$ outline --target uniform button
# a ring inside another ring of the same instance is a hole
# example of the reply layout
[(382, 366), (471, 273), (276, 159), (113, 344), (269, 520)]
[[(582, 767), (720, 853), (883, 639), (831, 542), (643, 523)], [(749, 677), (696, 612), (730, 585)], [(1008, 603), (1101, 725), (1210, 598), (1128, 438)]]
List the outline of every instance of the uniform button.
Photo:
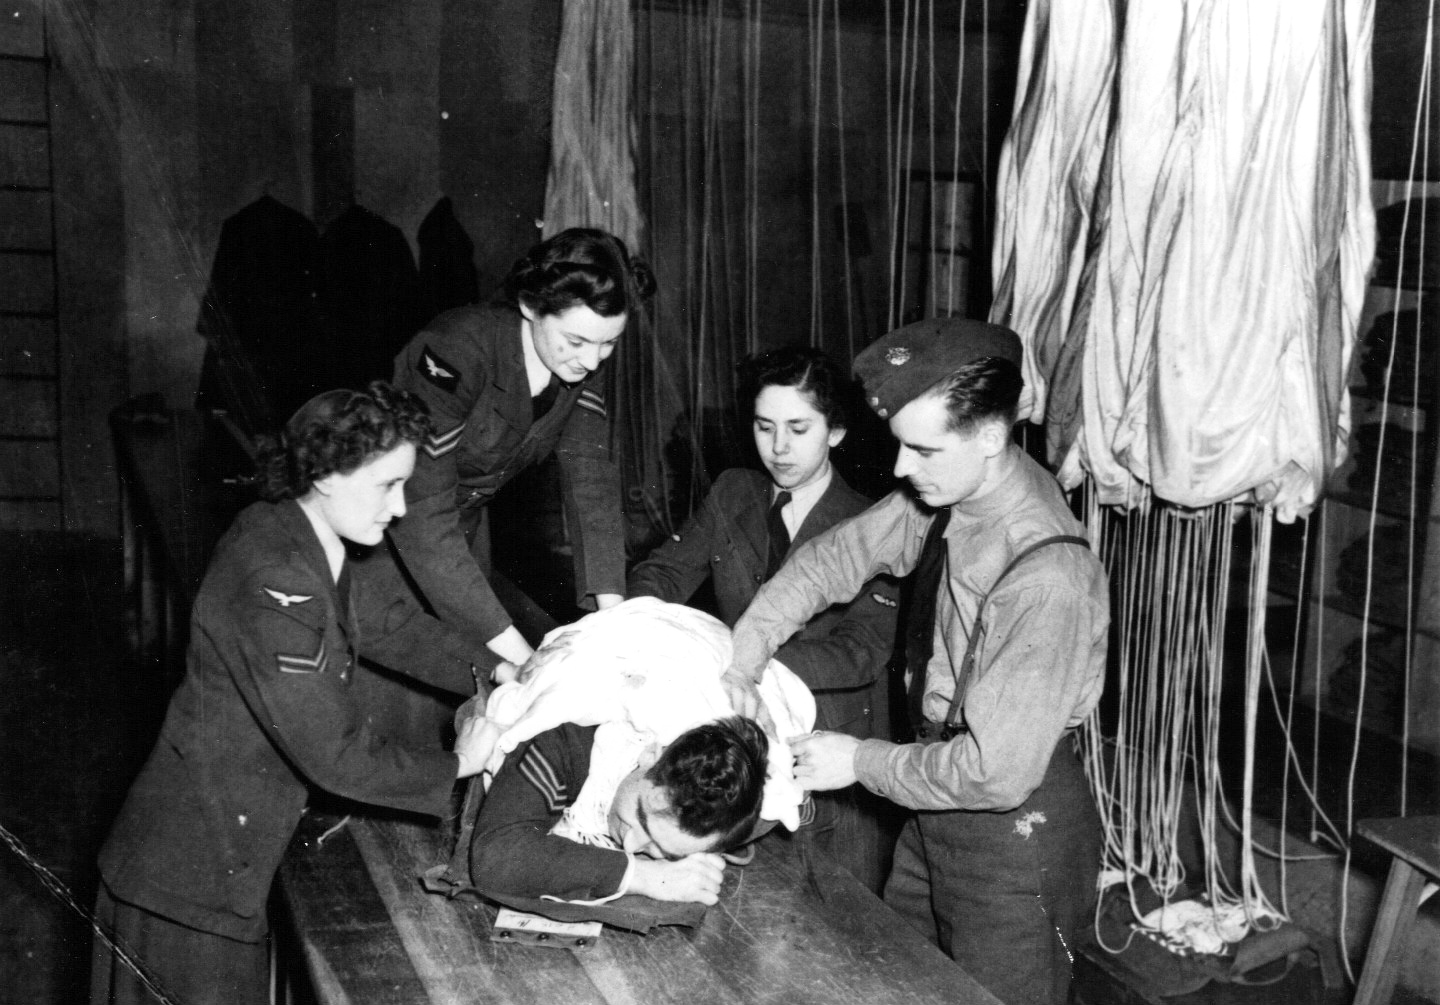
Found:
[(760, 574), (756, 574), (753, 578), (757, 584), (763, 582), (763, 578)]

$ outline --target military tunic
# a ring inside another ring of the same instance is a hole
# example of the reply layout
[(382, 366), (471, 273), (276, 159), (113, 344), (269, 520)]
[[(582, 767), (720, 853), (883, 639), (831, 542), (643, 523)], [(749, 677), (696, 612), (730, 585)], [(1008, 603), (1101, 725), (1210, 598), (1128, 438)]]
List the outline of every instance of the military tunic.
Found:
[(499, 894), (530, 898), (550, 897), (585, 902), (605, 901), (620, 895), (629, 874), (630, 856), (620, 848), (586, 844), (549, 833), (578, 796), (590, 772), (590, 759), (596, 727), (566, 724), (544, 732), (515, 748), (499, 769), (478, 814), (471, 849), (472, 874), (476, 887)]
[[(476, 689), (469, 646), (423, 611), (408, 595), (377, 595), (360, 576), (342, 597), (314, 528), (297, 502), (255, 503), (242, 512), (218, 544), (194, 605), (186, 672), (170, 703), (158, 741), (130, 792), (99, 855), (101, 877), (113, 899), (181, 927), (243, 943), (261, 940), (267, 931), (265, 904), (276, 871), (313, 787), (355, 800), (428, 815), (447, 810), (459, 760), (437, 743), (432, 747), (406, 746), (372, 728), (368, 709), (355, 699), (356, 676), (375, 672), (358, 663), (362, 656), (452, 693), (471, 694)], [(160, 973), (200, 965), (189, 959), (146, 959)]]
[(396, 360), (394, 382), (427, 402), (435, 431), (419, 452), (416, 469), (406, 486), (408, 513), (391, 532), (407, 568), (440, 618), (468, 637), (484, 644), (513, 623), (488, 583), (489, 553), (483, 507), (518, 473), (555, 452), (560, 462), (566, 515), (573, 539), (578, 604), (593, 611), (595, 594), (624, 593), (624, 537), (619, 470), (611, 446), (610, 425), (605, 405), (603, 368), (578, 383), (561, 383), (554, 405), (536, 422), (522, 348), (521, 317), (509, 308), (491, 305), (458, 307), (439, 316), (415, 336)]

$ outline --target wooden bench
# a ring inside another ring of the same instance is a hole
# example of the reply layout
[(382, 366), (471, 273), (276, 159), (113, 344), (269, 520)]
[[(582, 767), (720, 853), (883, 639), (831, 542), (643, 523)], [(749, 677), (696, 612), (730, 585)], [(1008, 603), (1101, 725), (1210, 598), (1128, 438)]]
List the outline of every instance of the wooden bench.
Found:
[(449, 828), (416, 822), (352, 817), (322, 843), (317, 839), (337, 818), (314, 814), (303, 821), (280, 872), (279, 891), (319, 1005), (376, 1002), (407, 1005), (555, 1002), (564, 1005), (704, 1005), (712, 1002), (835, 1005), (999, 1005), (996, 999), (829, 858), (815, 855), (813, 889), (790, 841), (778, 834), (763, 839), (751, 864), (728, 869), (721, 899), (697, 928), (661, 927), (646, 935), (608, 927), (595, 943), (582, 949), (547, 948), (490, 941), (497, 908), (466, 895), (452, 900), (423, 891), (417, 875), (449, 857)]
[(1426, 883), (1440, 881), (1440, 816), (1416, 816), (1412, 817), (1363, 820), (1357, 824), (1357, 832), (1382, 847), (1393, 856), (1387, 880), (1381, 898), (1354, 1001), (1356, 1005), (1389, 1005), (1398, 977), (1400, 961), (1419, 908)]

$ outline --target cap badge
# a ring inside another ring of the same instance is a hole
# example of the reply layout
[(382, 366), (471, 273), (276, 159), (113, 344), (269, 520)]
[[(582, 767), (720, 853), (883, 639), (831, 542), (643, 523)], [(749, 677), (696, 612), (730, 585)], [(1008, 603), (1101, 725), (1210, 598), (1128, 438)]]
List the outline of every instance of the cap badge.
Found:
[(887, 350), (885, 354), (886, 361), (895, 366), (901, 366), (908, 362), (911, 358), (911, 350), (905, 347), (892, 347)]

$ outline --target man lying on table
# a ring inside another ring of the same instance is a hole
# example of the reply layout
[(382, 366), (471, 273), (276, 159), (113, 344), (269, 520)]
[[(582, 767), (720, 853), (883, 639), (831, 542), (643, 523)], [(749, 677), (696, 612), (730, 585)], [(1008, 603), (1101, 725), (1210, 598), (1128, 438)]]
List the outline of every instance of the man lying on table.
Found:
[(543, 732), (511, 751), (496, 775), (478, 815), (472, 847), (472, 871), (490, 891), (524, 898), (550, 898), (583, 903), (605, 903), (628, 893), (669, 901), (717, 902), (726, 863), (720, 854), (748, 839), (759, 817), (766, 774), (767, 738), (754, 721), (734, 716), (690, 729), (664, 748), (652, 745), (618, 787), (608, 815), (608, 840), (587, 844), (551, 833), (590, 775), (590, 761), (596, 727), (567, 724)]

